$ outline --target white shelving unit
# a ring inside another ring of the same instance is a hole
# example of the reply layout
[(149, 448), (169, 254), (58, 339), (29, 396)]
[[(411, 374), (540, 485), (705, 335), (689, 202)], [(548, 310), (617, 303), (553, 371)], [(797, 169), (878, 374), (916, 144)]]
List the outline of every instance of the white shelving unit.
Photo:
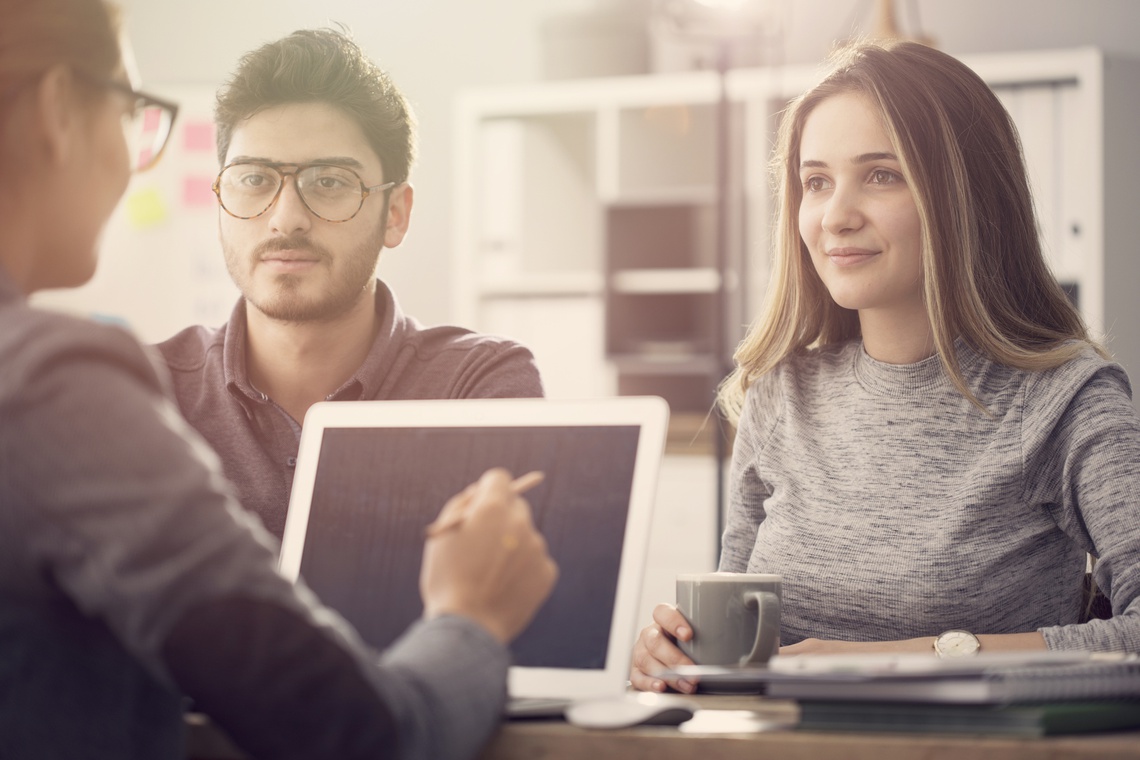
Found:
[[(456, 317), (460, 323), (522, 339), (535, 351), (552, 397), (655, 392), (668, 398), (681, 425), (691, 430), (711, 405), (715, 366), (712, 339), (721, 274), (715, 267), (715, 115), (721, 85), (713, 72), (557, 82), (469, 91), (457, 102), (455, 235)], [(995, 89), (1018, 124), (1030, 170), (1046, 253), (1057, 277), (1073, 294), (1090, 326), (1135, 378), (1140, 376), (1140, 263), (1129, 222), (1135, 211), (1134, 179), (1140, 175), (1140, 146), (1133, 135), (1140, 118), (1140, 62), (1108, 58), (1094, 48), (971, 56), (963, 59)], [(726, 339), (734, 346), (757, 310), (767, 282), (771, 209), (767, 166), (778, 114), (789, 99), (814, 83), (819, 75), (814, 66), (732, 70), (725, 80), (732, 111), (735, 156), (733, 183), (743, 203), (733, 211), (731, 248), (744, 256), (743, 283), (730, 271), (724, 290), (734, 317)]]
[(458, 104), (455, 265), (457, 318), (461, 323), (523, 339), (536, 353), (551, 397), (657, 392), (673, 401), (674, 415), (705, 413), (712, 402), (712, 348), (708, 343), (710, 308), (722, 278), (714, 266), (713, 233), (716, 193), (714, 172), (716, 77), (708, 72), (676, 75), (570, 82), (468, 92)]

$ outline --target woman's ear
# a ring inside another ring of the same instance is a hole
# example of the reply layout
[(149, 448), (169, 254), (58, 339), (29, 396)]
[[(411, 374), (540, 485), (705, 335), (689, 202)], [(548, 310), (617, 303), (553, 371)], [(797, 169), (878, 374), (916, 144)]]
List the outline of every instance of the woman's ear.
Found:
[(62, 165), (68, 161), (74, 148), (78, 115), (75, 78), (70, 69), (62, 64), (51, 67), (40, 79), (33, 94), (33, 111), (34, 133), (38, 138), (38, 148), (42, 149), (46, 158), (53, 164)]

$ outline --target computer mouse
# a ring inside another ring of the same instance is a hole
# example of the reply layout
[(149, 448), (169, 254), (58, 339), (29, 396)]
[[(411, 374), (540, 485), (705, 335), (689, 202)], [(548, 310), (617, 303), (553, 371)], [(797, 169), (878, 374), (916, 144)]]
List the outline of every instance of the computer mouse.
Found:
[(565, 719), (577, 727), (599, 729), (617, 729), (640, 725), (677, 725), (691, 718), (698, 708), (695, 701), (681, 695), (638, 692), (609, 697), (595, 698), (576, 701), (565, 709)]

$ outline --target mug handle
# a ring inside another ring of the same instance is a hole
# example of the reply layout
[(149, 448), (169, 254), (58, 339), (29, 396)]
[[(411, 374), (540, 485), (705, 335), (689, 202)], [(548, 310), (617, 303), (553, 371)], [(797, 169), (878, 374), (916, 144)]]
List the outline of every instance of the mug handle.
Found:
[(757, 608), (758, 613), (756, 637), (751, 652), (740, 659), (739, 665), (762, 664), (768, 661), (774, 651), (780, 631), (780, 597), (771, 591), (754, 591), (744, 594), (745, 606)]

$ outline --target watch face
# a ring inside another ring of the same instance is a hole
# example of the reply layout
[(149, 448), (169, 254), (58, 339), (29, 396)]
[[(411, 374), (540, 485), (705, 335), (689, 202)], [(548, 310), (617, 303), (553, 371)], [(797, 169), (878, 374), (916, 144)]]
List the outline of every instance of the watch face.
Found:
[(955, 630), (946, 632), (937, 637), (936, 648), (941, 657), (959, 657), (973, 655), (980, 649), (980, 643), (976, 636), (968, 632)]

